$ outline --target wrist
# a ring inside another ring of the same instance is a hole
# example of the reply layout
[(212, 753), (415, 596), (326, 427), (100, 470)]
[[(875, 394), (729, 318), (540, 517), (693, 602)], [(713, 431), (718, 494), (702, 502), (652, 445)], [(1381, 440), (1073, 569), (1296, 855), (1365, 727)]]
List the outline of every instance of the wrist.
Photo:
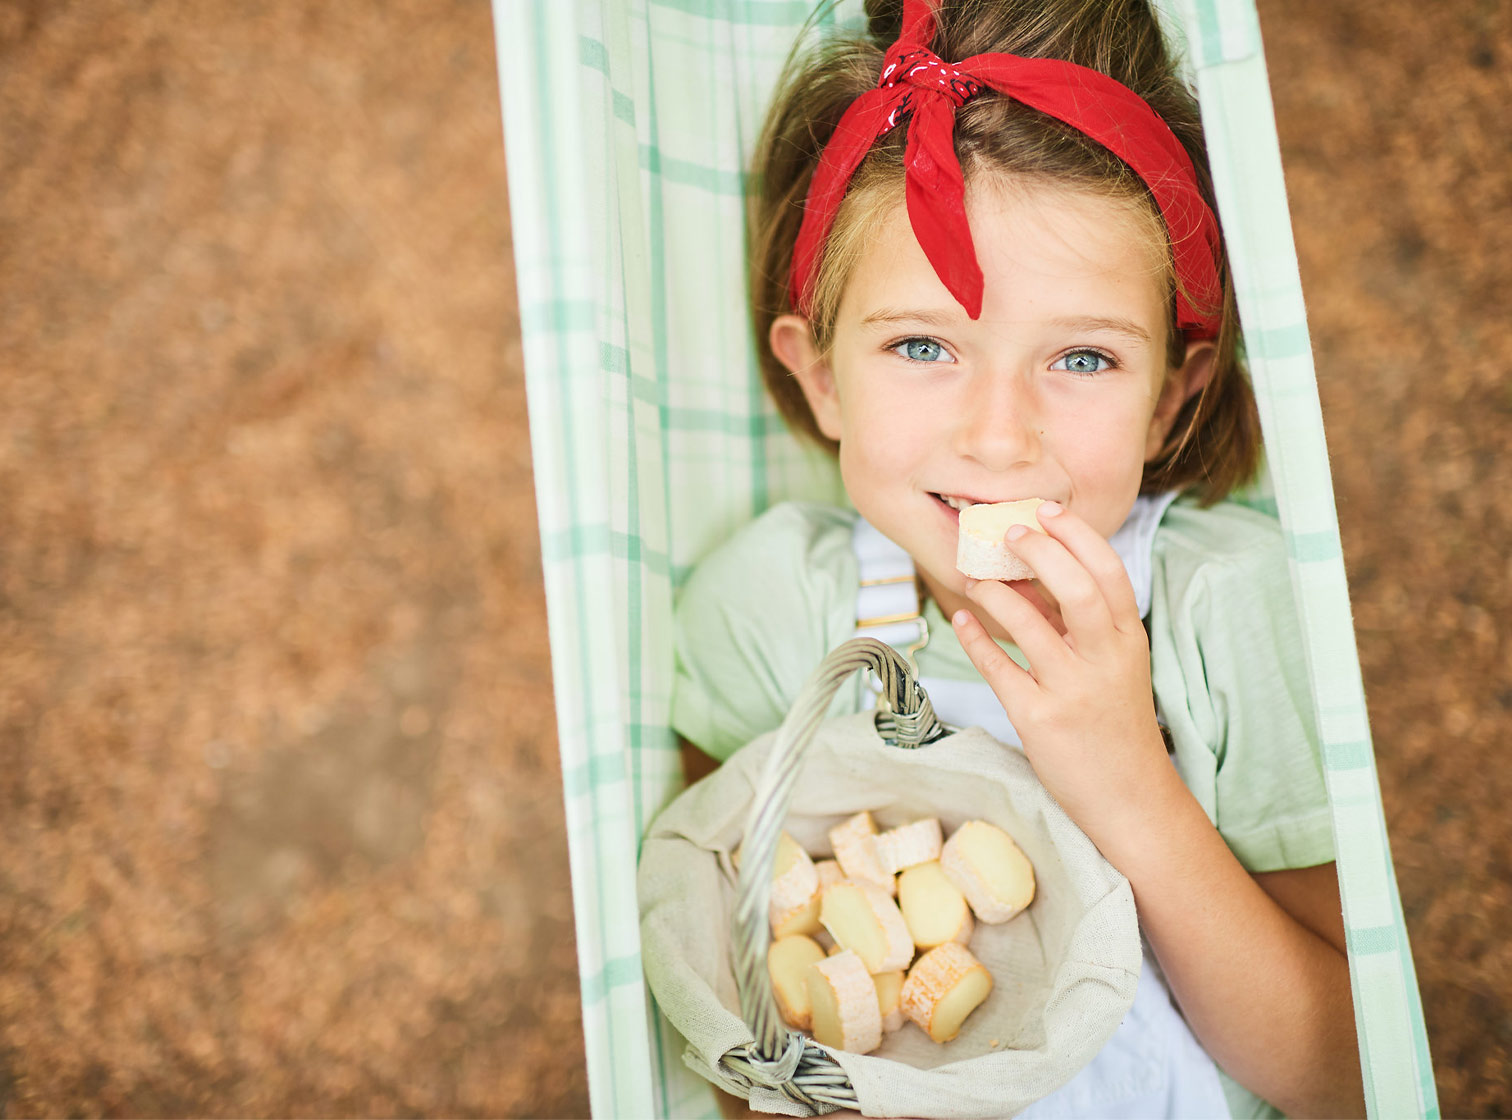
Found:
[(1132, 881), (1182, 850), (1182, 834), (1200, 822), (1201, 826), (1210, 827), (1206, 814), (1180, 778), (1174, 766), (1167, 760), (1159, 765), (1147, 767), (1139, 782), (1127, 784), (1113, 810), (1099, 815), (1096, 831), (1087, 831), (1106, 859)]

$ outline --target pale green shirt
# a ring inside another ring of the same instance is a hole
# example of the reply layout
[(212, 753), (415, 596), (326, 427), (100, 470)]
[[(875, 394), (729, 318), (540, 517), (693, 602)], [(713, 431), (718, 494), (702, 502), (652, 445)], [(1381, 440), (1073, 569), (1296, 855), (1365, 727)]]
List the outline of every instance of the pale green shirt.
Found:
[[(1164, 721), (1170, 728), (1177, 770), (1244, 867), (1253, 872), (1312, 866), (1334, 860), (1331, 825), (1304, 657), (1279, 526), (1269, 517), (1229, 502), (1205, 510), (1180, 500), (1168, 510), (1154, 538), (1150, 629), (1152, 682)], [(679, 596), (676, 613), (677, 672), (672, 703), (672, 727), (719, 760), (779, 724), (806, 677), (830, 650), (855, 634), (858, 575), (851, 540), (854, 512), (815, 504), (786, 502), (749, 524), (700, 563)], [(932, 639), (917, 656), (920, 676), (975, 680), (980, 677), (933, 601), (924, 610)], [(863, 700), (860, 689), (844, 689), (833, 714), (855, 711)]]
[[(1161, 716), (1170, 730), (1178, 772), (1243, 866), (1252, 872), (1309, 867), (1334, 860), (1331, 821), (1303, 649), (1279, 525), (1262, 514), (1231, 502), (1204, 509), (1182, 499), (1169, 508), (1154, 537), (1150, 633), (1152, 681)], [(827, 506), (791, 502), (774, 507), (717, 549), (698, 566), (679, 596), (676, 613), (677, 664), (671, 723), (677, 732), (719, 760), (780, 723), (806, 677), (830, 650), (855, 634), (858, 567), (851, 543), (855, 512)], [(924, 609), (931, 639), (917, 657), (920, 676), (981, 680), (939, 609), (931, 600)], [(1225, 1088), (1236, 1116), (1278, 1115), (1225, 1076)], [(841, 689), (831, 715), (857, 711), (871, 696), (859, 687)], [(1015, 646), (1003, 647), (1023, 662)]]

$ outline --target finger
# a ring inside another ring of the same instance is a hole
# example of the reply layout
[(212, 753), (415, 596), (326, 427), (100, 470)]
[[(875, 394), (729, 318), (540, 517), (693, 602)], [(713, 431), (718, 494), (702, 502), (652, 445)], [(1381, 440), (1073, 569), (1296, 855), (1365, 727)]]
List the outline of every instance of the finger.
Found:
[[(1013, 526), (1007, 531), (1007, 545), (1033, 569), (1037, 580), (1055, 601), (1063, 618), (1068, 635), (1078, 649), (1087, 652), (1097, 648), (1115, 633), (1115, 625), (1108, 602), (1094, 577), (1061, 541), (1045, 533), (1034, 532), (1022, 526)], [(1073, 516), (1061, 512), (1058, 517)], [(1046, 520), (1054, 525), (1055, 517)]]
[(1060, 542), (1092, 577), (1104, 600), (1116, 625), (1122, 630), (1141, 626), (1135, 594), (1123, 561), (1108, 540), (1082, 519), (1055, 502), (1044, 502), (1036, 510), (1037, 518), (1047, 534)]
[(1032, 579), (1006, 581), (1007, 585), (1024, 599), (1061, 634), (1065, 635), (1065, 624), (1059, 612), (1050, 602), (1039, 585)]
[(1011, 717), (1011, 713), (1037, 686), (1032, 676), (1020, 666), (994, 641), (981, 622), (972, 612), (961, 608), (952, 615), (952, 624), (959, 641), (970, 659)]
[(1065, 665), (1074, 655), (1059, 631), (1024, 596), (1004, 582), (966, 580), (965, 590), (966, 596), (1000, 624), (1028, 659), (1031, 671), (1037, 679), (1043, 681)]

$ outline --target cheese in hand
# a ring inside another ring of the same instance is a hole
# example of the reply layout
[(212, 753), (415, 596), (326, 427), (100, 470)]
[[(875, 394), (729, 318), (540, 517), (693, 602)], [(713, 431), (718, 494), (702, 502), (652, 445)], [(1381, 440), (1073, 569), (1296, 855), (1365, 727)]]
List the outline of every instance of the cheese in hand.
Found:
[(958, 550), (956, 564), (959, 571), (972, 578), (999, 580), (1020, 580), (1033, 578), (1033, 570), (1009, 548), (1005, 541), (1005, 534), (1012, 525), (1023, 525), (1032, 530), (1043, 532), (1035, 514), (1043, 499), (1031, 498), (1013, 502), (976, 504), (960, 511), (958, 518)]

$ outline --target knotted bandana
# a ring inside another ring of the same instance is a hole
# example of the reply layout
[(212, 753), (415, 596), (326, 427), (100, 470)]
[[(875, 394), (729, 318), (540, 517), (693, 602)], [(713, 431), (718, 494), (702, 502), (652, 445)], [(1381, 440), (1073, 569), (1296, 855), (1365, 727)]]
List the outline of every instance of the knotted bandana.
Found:
[(984, 282), (966, 219), (963, 173), (953, 146), (954, 111), (987, 87), (1069, 124), (1125, 161), (1152, 191), (1171, 241), (1177, 278), (1177, 326), (1197, 338), (1217, 335), (1220, 292), (1217, 267), (1219, 236), (1215, 217), (1201, 195), (1191, 158), (1165, 122), (1134, 92), (1101, 72), (1065, 61), (990, 52), (947, 64), (929, 48), (936, 29), (936, 0), (905, 0), (901, 36), (887, 51), (877, 86), (858, 97), (844, 112), (824, 150), (809, 189), (803, 221), (794, 248), (789, 288), (799, 311), (810, 316), (818, 260), (854, 172), (876, 141), (906, 119), (910, 122), (905, 151), (905, 200), (914, 234), (943, 284), (975, 320), (980, 316)]

